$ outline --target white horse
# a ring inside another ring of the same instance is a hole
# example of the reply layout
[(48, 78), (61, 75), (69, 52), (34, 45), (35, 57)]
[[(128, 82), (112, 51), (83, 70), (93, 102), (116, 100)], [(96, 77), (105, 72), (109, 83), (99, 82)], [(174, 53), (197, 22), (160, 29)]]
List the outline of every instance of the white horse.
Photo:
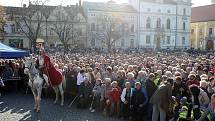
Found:
[[(41, 97), (43, 82), (44, 81), (43, 78), (41, 78), (38, 70), (36, 69), (34, 61), (32, 57), (28, 58), (25, 58), (25, 66), (24, 73), (29, 75), (29, 80), (28, 84), (30, 87), (32, 91), (34, 98), (35, 103), (34, 105), (34, 109), (36, 112), (40, 112), (40, 105)], [(46, 82), (47, 84), (49, 83), (47, 82)]]
[[(59, 97), (59, 93), (60, 91), (61, 99), (61, 104), (59, 105), (63, 106), (64, 104), (64, 94), (63, 85), (63, 81), (64, 81), (62, 73), (55, 68), (51, 63), (52, 62), (48, 62), (50, 63), (48, 69), (46, 69), (50, 71), (47, 71), (51, 73), (48, 74), (49, 75), (43, 74), (43, 78), (47, 81), (45, 82), (49, 81), (50, 82), (52, 87), (55, 92), (56, 97), (55, 98), (54, 104), (56, 104), (58, 101)], [(43, 68), (45, 64), (44, 58), (40, 55), (39, 56), (39, 68)], [(56, 86), (54, 82), (56, 81), (58, 77), (62, 77), (62, 79), (60, 79), (60, 84), (59, 82)], [(54, 75), (52, 72), (56, 72)], [(51, 68), (53, 70), (50, 70)], [(52, 77), (47, 77), (50, 76)]]

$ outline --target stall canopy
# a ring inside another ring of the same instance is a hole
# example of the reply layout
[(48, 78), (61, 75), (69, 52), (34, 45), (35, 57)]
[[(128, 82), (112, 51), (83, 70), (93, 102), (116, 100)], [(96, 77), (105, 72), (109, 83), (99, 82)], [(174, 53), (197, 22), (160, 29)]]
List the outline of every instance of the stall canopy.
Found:
[(9, 58), (7, 59), (12, 58), (24, 58), (22, 57), (28, 56), (28, 52), (27, 52), (23, 50), (13, 48), (3, 44), (0, 42), (0, 58)]

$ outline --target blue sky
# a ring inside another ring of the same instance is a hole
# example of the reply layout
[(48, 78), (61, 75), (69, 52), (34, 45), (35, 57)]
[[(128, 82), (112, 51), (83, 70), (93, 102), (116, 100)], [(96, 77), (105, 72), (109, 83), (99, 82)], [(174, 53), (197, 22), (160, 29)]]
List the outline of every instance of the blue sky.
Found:
[[(0, 0), (0, 5), (9, 6), (21, 6), (21, 3), (28, 3), (29, 0)], [(77, 3), (80, 0), (49, 0), (48, 4), (51, 5), (57, 5), (61, 4), (65, 5), (69, 5)], [(192, 0), (193, 5), (194, 4), (193, 6), (199, 6), (211, 4), (210, 3), (211, 0)], [(106, 2), (110, 0), (84, 0), (84, 1), (99, 2)], [(120, 3), (126, 3), (127, 0), (114, 0)]]

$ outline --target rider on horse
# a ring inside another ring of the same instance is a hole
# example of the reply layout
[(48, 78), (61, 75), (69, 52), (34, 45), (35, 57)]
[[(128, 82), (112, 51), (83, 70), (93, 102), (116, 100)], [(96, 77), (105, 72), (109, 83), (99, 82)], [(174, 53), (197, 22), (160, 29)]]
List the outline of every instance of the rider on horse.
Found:
[(39, 69), (42, 76), (46, 82), (50, 82), (52, 86), (55, 86), (60, 84), (64, 79), (62, 73), (56, 68), (55, 67), (51, 62), (51, 61), (50, 57), (46, 54), (43, 48), (41, 48), (39, 52), (39, 55), (37, 63), (38, 63), (38, 69)]
[(49, 79), (48, 66), (49, 68), (48, 62), (50, 62), (50, 58), (46, 55), (44, 49), (42, 48), (40, 48), (38, 58), (36, 62), (37, 67), (39, 71), (40, 75), (46, 82), (48, 85)]

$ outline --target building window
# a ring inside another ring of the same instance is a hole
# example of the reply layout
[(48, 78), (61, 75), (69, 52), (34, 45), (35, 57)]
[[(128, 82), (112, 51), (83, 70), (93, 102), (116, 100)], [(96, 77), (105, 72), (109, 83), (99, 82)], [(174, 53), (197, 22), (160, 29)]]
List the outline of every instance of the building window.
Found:
[(13, 23), (11, 26), (12, 33), (15, 33), (15, 25)]
[(131, 39), (130, 43), (130, 47), (133, 48), (134, 48), (134, 39)]
[(169, 10), (167, 10), (167, 13), (171, 13), (171, 11)]
[(78, 29), (78, 33), (77, 31), (78, 35), (78, 36), (82, 36), (82, 29)]
[(96, 29), (95, 24), (95, 23), (91, 23), (91, 31), (95, 31), (95, 27)]
[(165, 39), (162, 39), (164, 40), (162, 41), (164, 46), (166, 43)]
[(167, 36), (167, 44), (170, 44), (170, 36)]
[(157, 20), (157, 28), (161, 28), (161, 19), (159, 17)]
[(171, 24), (170, 19), (167, 19), (167, 29), (170, 29)]
[(158, 12), (161, 12), (161, 9), (158, 9)]
[(182, 43), (184, 46), (185, 42), (185, 37), (182, 37)]
[(125, 46), (125, 42), (123, 38), (121, 41), (121, 46), (124, 47)]
[(213, 33), (213, 28), (209, 28), (209, 35), (212, 35)]
[(149, 12), (151, 12), (151, 9), (149, 8), (146, 10)]
[(91, 46), (94, 47), (95, 47), (95, 39), (94, 37), (91, 41)]
[(183, 11), (183, 15), (186, 15), (186, 8), (184, 8)]
[(147, 19), (147, 23), (146, 21), (147, 25), (146, 23), (146, 28), (151, 28), (151, 20), (149, 16)]
[(9, 39), (9, 46), (16, 48), (23, 48), (23, 40), (21, 39)]
[(95, 14), (91, 14), (91, 16), (95, 17)]
[(191, 34), (194, 34), (194, 29), (191, 29)]
[(134, 24), (132, 24), (131, 27), (131, 32), (134, 32), (135, 31)]
[(183, 22), (183, 30), (186, 30), (186, 24), (187, 23)]
[(50, 31), (50, 36), (54, 35), (52, 28)]
[(146, 35), (146, 44), (150, 44), (151, 43), (150, 39), (150, 35)]

